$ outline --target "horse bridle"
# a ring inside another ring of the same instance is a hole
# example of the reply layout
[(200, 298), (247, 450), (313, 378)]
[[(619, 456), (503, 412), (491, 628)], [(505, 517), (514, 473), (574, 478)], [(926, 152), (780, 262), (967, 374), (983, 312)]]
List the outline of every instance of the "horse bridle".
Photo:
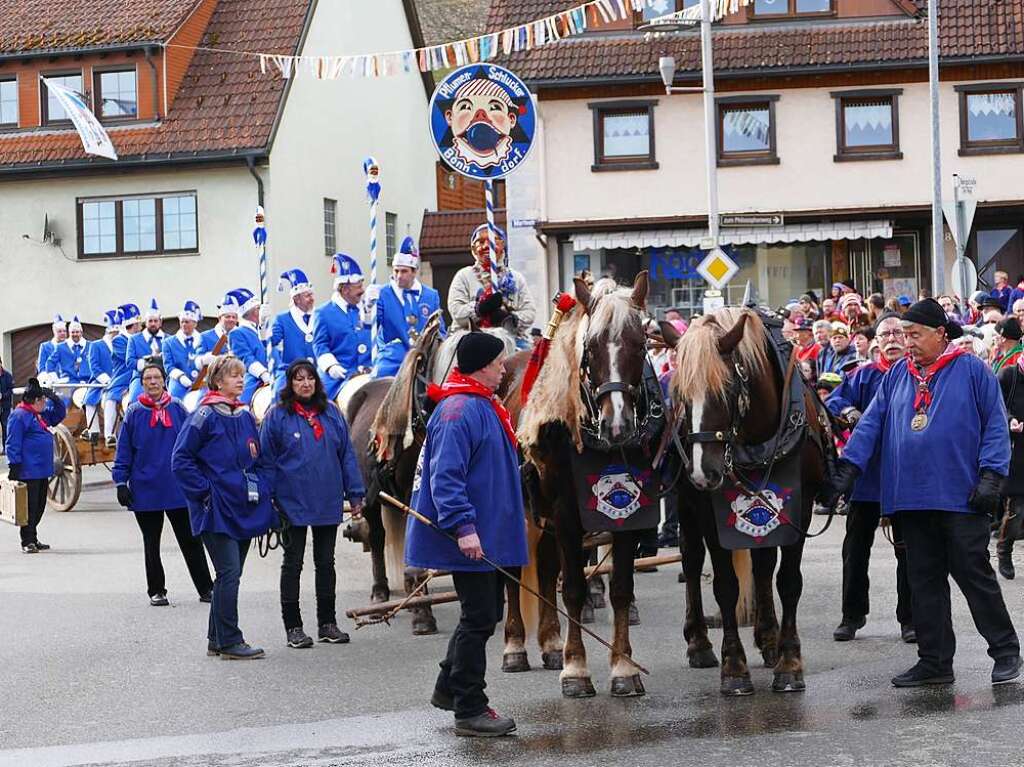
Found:
[(739, 437), (741, 424), (749, 412), (751, 403), (749, 375), (742, 362), (730, 353), (730, 360), (735, 374), (732, 379), (726, 392), (726, 404), (734, 401), (736, 404), (730, 425), (727, 430), (687, 432), (685, 439), (688, 446), (698, 443), (703, 444), (722, 444), (724, 455), (723, 463), (725, 476), (733, 474), (733, 464), (734, 446)]
[[(662, 399), (649, 396), (649, 378), (653, 377), (657, 386), (656, 376), (650, 361), (645, 354), (644, 365), (640, 383), (635, 386), (623, 381), (611, 381), (604, 383), (593, 389), (589, 377), (589, 352), (584, 345), (579, 371), (581, 396), (589, 415), (589, 423), (584, 423), (583, 428), (591, 442), (604, 444), (605, 442), (599, 435), (596, 425), (599, 416), (600, 404), (604, 397), (617, 392), (630, 397), (638, 416), (635, 420), (635, 427), (626, 444), (636, 442), (643, 433), (651, 420), (662, 418), (665, 411)], [(642, 409), (643, 418), (638, 417)]]

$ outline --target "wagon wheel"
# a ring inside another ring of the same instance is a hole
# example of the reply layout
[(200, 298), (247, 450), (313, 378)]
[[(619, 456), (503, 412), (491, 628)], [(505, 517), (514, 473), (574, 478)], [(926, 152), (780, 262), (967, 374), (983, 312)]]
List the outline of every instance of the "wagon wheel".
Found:
[(62, 423), (53, 429), (54, 443), (54, 476), (49, 480), (47, 493), (50, 507), (58, 511), (70, 511), (79, 499), (82, 485), (82, 477), (80, 459), (72, 434)]

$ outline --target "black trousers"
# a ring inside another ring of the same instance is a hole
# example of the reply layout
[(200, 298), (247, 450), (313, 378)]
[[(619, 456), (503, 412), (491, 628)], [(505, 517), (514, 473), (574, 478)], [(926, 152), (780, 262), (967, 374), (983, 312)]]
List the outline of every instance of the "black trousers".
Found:
[(280, 581), (280, 589), (282, 616), (286, 630), (303, 626), (299, 604), (300, 581), (307, 538), (307, 530), (312, 528), (313, 555), (315, 574), (315, 586), (318, 626), (336, 623), (336, 584), (335, 551), (338, 525), (308, 527), (303, 526), (290, 527), (284, 542)]
[(1024, 526), (1024, 496), (1012, 496), (1007, 499), (1008, 505), (1001, 526), (996, 549), (998, 554), (1007, 555), (1012, 553), (1015, 541), (1021, 537)]
[(497, 623), (502, 619), (504, 608), (504, 576), (495, 571), (483, 572), (453, 572), (452, 576), (461, 607), (460, 621), (449, 641), (446, 658), (440, 663), (440, 671), (435, 686), (438, 691), (453, 698), (456, 718), (461, 719), (479, 715), (487, 710), (489, 701), (485, 693), (486, 643), (493, 634)]
[[(843, 566), (842, 611), (844, 620), (865, 618), (869, 613), (869, 577), (868, 573), (871, 549), (880, 520), (880, 504), (876, 502), (852, 502), (846, 518), (846, 532), (842, 548)], [(912, 624), (911, 591), (907, 569), (906, 549), (903, 543), (902, 523), (897, 515), (892, 522), (892, 537), (899, 545), (895, 546), (897, 595), (896, 617), (901, 625)]]
[(213, 587), (213, 583), (201, 540), (192, 534), (188, 511), (182, 508), (160, 512), (156, 511), (136, 512), (135, 517), (143, 537), (148, 596), (166, 593), (165, 574), (161, 560), (160, 547), (164, 515), (168, 518), (195, 588), (200, 596), (209, 593)]
[(918, 644), (919, 661), (930, 670), (941, 673), (951, 671), (956, 644), (951, 615), (949, 580), (951, 575), (965, 597), (978, 632), (989, 642), (988, 654), (994, 659), (1019, 655), (1019, 642), (989, 559), (990, 517), (984, 514), (935, 511), (908, 511), (899, 513), (907, 549), (908, 568)]
[(21, 545), (38, 542), (37, 529), (45, 510), (47, 499), (48, 479), (23, 480), (27, 487), (28, 519), (28, 524), (20, 528)]

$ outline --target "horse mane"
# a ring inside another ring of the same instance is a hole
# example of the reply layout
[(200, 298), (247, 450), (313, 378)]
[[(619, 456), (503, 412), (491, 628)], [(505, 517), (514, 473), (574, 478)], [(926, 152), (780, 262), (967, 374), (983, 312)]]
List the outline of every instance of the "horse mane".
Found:
[(627, 287), (621, 287), (613, 280), (609, 278), (601, 278), (595, 285), (592, 293), (593, 301), (590, 325), (588, 333), (598, 334), (606, 329), (614, 336), (620, 336), (625, 328), (634, 309), (632, 302), (632, 289)]
[(755, 311), (733, 307), (725, 307), (693, 320), (676, 347), (677, 366), (671, 381), (673, 400), (691, 402), (712, 397), (724, 402), (734, 371), (723, 359), (718, 348), (718, 340), (745, 314), (747, 318), (743, 336), (735, 351), (750, 376), (755, 377), (764, 374), (771, 369), (765, 346), (765, 330), (763, 322)]

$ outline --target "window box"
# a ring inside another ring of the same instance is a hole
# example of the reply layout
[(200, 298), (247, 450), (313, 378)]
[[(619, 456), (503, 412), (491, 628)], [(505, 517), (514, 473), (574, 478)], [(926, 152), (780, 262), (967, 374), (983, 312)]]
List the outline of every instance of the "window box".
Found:
[(1024, 110), (1022, 106), (1022, 91), (1024, 83), (980, 83), (956, 87), (960, 104), (960, 147), (959, 154), (963, 156), (1010, 153), (1024, 153)]
[(775, 104), (780, 97), (776, 95), (724, 97), (716, 99), (717, 115), (717, 163), (719, 167), (751, 165), (779, 164), (776, 140)]
[(104, 123), (138, 120), (137, 72), (134, 67), (114, 69), (94, 70), (93, 77), (93, 89), (94, 111), (97, 117)]
[(198, 229), (197, 198), (195, 192), (175, 192), (157, 195), (144, 195), (115, 198), (80, 198), (77, 202), (78, 257), (82, 259), (103, 258), (130, 258), (139, 256), (193, 254), (198, 252)]
[(836, 107), (836, 140), (837, 152), (834, 157), (834, 162), (893, 160), (904, 158), (900, 150), (898, 101), (903, 89), (880, 90), (868, 90), (832, 92)]
[(594, 148), (594, 162), (591, 168), (592, 172), (658, 169), (655, 151), (655, 129), (653, 112), (658, 100), (626, 100), (628, 101), (596, 102), (588, 104), (593, 114)]

